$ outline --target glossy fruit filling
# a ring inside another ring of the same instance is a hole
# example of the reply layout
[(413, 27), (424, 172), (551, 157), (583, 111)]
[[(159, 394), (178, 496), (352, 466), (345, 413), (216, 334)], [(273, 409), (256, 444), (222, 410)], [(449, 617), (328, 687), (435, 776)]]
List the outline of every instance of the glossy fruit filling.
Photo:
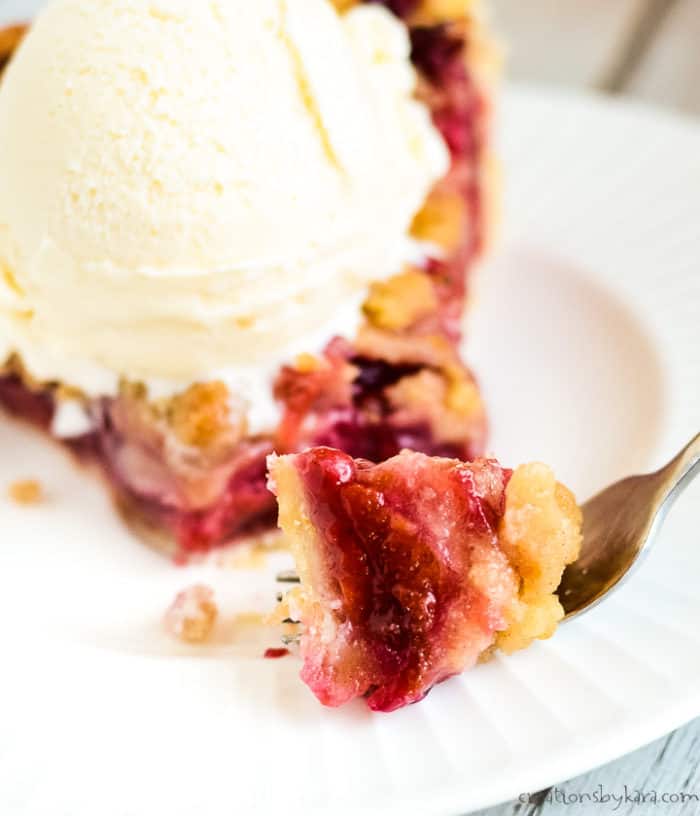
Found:
[(390, 711), (423, 698), (434, 685), (470, 667), (497, 647), (508, 653), (527, 647), (534, 639), (551, 637), (564, 613), (555, 594), (565, 565), (578, 557), (581, 517), (572, 495), (543, 464), (525, 465), (513, 472), (486, 458), (467, 463), (407, 451), (376, 466), (336, 450), (320, 447), (295, 455), (270, 458), (270, 482), (278, 497), (281, 527), (293, 550), (301, 584), (282, 600), (279, 617), (301, 621), (302, 678), (324, 705), (339, 706), (360, 695), (374, 711)]

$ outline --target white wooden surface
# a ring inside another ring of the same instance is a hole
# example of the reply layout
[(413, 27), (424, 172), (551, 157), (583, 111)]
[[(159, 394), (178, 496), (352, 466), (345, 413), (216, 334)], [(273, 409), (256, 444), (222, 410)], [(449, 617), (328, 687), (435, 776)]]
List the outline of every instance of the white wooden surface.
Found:
[[(630, 755), (593, 772), (540, 792), (523, 792), (520, 800), (479, 812), (476, 816), (567, 816), (611, 813), (620, 816), (698, 816), (700, 812), (700, 719), (692, 724)], [(640, 793), (645, 797), (644, 801), (636, 801)], [(600, 803), (601, 794), (610, 798)], [(596, 793), (599, 797), (598, 802), (592, 798)]]
[[(700, 114), (700, 0), (490, 0), (496, 21), (508, 45), (511, 75), (520, 79), (577, 86), (605, 87), (622, 72), (624, 79), (620, 91), (653, 102)], [(668, 737), (600, 769), (541, 793), (527, 804), (517, 801), (484, 811), (480, 816), (564, 816), (570, 814), (614, 813), (618, 816), (644, 816), (674, 814), (690, 816), (700, 815), (700, 719)], [(31, 16), (46, 0), (0, 0), (0, 23)], [(613, 798), (636, 792), (698, 796), (679, 804), (638, 804)], [(607, 805), (581, 801), (581, 794), (593, 795), (596, 791), (612, 796)], [(641, 23), (649, 19), (655, 23), (650, 33)]]

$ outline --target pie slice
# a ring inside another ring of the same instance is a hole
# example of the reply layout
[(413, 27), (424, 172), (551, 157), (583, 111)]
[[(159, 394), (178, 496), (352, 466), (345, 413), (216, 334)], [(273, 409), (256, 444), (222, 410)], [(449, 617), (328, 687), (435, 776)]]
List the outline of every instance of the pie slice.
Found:
[(324, 705), (337, 706), (364, 695), (371, 710), (390, 711), (421, 700), (434, 685), (469, 668), (496, 649), (509, 653), (527, 647), (534, 639), (551, 637), (564, 614), (556, 593), (565, 566), (577, 558), (580, 547), (581, 514), (570, 491), (556, 481), (549, 467), (532, 463), (510, 471), (491, 459), (478, 459), (468, 463), (406, 451), (377, 466), (330, 448), (316, 448), (300, 454), (270, 458), (270, 483), (279, 500), (279, 524), (291, 545), (301, 582), (280, 604), (280, 617), (301, 622), (302, 679)]
[[(491, 104), (497, 60), (477, 4), (468, 0), (396, 0), (382, 3), (404, 22), (410, 33), (413, 62), (418, 72), (418, 97), (426, 104), (450, 151), (450, 172), (435, 186), (413, 224), (412, 235), (425, 249), (425, 255), (392, 279), (373, 285), (363, 306), (364, 322), (356, 336), (336, 337), (283, 366), (271, 385), (280, 419), (264, 429), (250, 426), (251, 407), (223, 381), (196, 382), (176, 396), (156, 400), (141, 382), (122, 381), (118, 394), (90, 399), (69, 383), (35, 379), (17, 350), (0, 351), (0, 406), (58, 438), (85, 461), (98, 464), (128, 521), (165, 548), (180, 555), (205, 550), (275, 522), (276, 504), (266, 485), (266, 458), (271, 452), (290, 453), (316, 445), (333, 445), (357, 457), (380, 461), (408, 448), (434, 455), (471, 459), (483, 452), (486, 429), (485, 411), (474, 378), (461, 360), (458, 349), (469, 274), (487, 242), (496, 183), (490, 152)], [(0, 37), (0, 68), (7, 62), (23, 31), (13, 28)], [(343, 13), (358, 3), (332, 0)]]

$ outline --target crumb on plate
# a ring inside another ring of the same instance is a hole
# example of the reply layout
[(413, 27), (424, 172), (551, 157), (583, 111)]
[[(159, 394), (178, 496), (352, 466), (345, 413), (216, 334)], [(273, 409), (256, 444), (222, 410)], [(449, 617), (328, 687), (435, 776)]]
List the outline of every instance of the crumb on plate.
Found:
[(194, 644), (204, 643), (210, 636), (218, 615), (218, 608), (215, 602), (213, 590), (205, 585), (192, 585), (179, 593), (165, 614), (164, 623), (168, 632), (185, 643)]
[(42, 501), (44, 495), (41, 483), (38, 480), (32, 479), (14, 481), (8, 488), (8, 494), (11, 500), (17, 504), (23, 505), (27, 506), (37, 504)]

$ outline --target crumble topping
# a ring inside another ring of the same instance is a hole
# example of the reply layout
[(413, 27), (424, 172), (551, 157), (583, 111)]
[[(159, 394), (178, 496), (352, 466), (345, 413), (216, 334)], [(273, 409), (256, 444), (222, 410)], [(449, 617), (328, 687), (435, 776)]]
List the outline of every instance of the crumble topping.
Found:
[(229, 390), (222, 381), (194, 384), (181, 394), (175, 396), (169, 403), (168, 418), (176, 436), (183, 444), (203, 448), (208, 447), (215, 440), (230, 430), (231, 422), (230, 395)]
[(534, 463), (516, 468), (506, 490), (506, 507), (499, 531), (500, 544), (520, 578), (519, 596), (508, 613), (509, 627), (498, 635), (497, 646), (507, 654), (526, 647), (536, 638), (543, 639), (551, 636), (565, 614), (556, 594), (565, 567), (576, 559), (580, 550), (582, 514), (571, 491), (556, 480), (551, 470), (543, 464)]
[(443, 190), (438, 187), (430, 195), (421, 211), (416, 215), (410, 232), (418, 240), (435, 244), (447, 251), (452, 251), (456, 249), (463, 238), (466, 215), (466, 207), (463, 196), (447, 190)]
[(409, 267), (402, 273), (384, 282), (375, 283), (371, 288), (369, 296), (363, 307), (365, 314), (372, 324), (382, 329), (393, 330), (401, 330), (409, 327), (436, 310), (438, 306), (438, 302), (432, 281), (424, 271)]
[(437, 25), (463, 18), (468, 18), (478, 12), (479, 0), (414, 0), (415, 10), (409, 18), (414, 25)]
[[(392, 10), (399, 16), (406, 18), (412, 23), (423, 25), (433, 25), (469, 15), (477, 4), (474, 0), (370, 0), (370, 2), (378, 2)], [(343, 13), (368, 0), (332, 0), (333, 5), (339, 12)]]
[(2, 72), (8, 63), (26, 33), (26, 26), (12, 26), (0, 30), (0, 72)]
[(322, 359), (309, 353), (305, 353), (297, 356), (294, 363), (294, 366), (297, 371), (301, 373), (312, 373), (318, 371), (323, 367), (324, 363)]
[(218, 608), (215, 602), (213, 590), (205, 585), (194, 585), (179, 593), (166, 613), (164, 623), (166, 630), (175, 637), (186, 643), (193, 644), (200, 644), (205, 642), (210, 636), (218, 615)]

